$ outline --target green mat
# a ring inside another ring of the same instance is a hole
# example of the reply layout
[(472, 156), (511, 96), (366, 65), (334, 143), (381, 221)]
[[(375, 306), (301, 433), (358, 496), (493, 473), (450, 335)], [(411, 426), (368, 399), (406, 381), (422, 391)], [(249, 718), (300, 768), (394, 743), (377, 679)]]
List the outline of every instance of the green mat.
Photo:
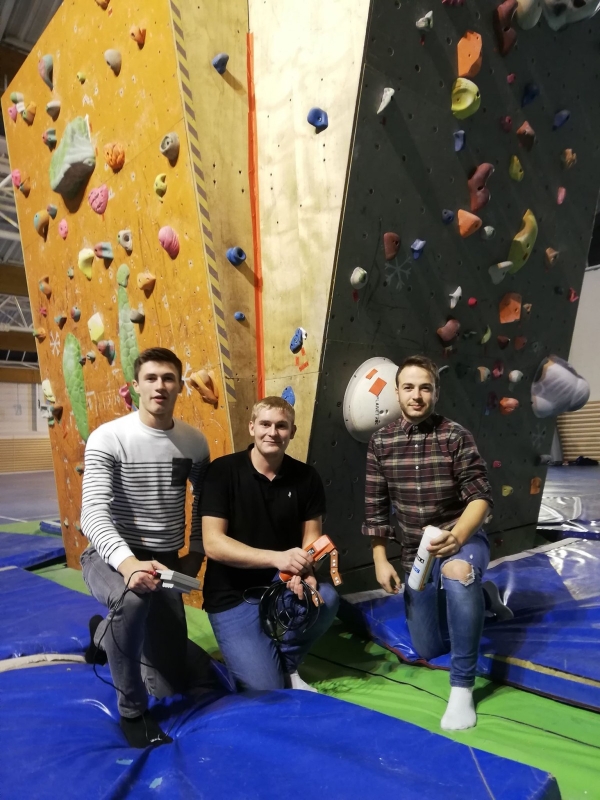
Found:
[[(441, 671), (401, 664), (392, 653), (347, 631), (337, 620), (329, 632), (318, 642), (302, 668), (302, 676), (324, 693), (409, 722), (462, 743), (550, 772), (557, 778), (563, 800), (600, 800), (600, 715), (483, 679), (477, 679), (475, 693), (478, 717), (477, 727), (467, 732), (445, 733), (438, 727), (449, 694), (448, 673)], [(197, 609), (185, 607), (190, 638), (213, 655), (219, 653), (206, 613)], [(38, 574), (72, 589), (88, 593), (80, 572), (60, 565), (36, 570)]]
[(45, 536), (54, 536), (51, 534), (41, 531), (39, 526), (40, 524), (38, 520), (34, 522), (21, 522), (17, 523), (1, 524), (0, 527), (3, 532)]

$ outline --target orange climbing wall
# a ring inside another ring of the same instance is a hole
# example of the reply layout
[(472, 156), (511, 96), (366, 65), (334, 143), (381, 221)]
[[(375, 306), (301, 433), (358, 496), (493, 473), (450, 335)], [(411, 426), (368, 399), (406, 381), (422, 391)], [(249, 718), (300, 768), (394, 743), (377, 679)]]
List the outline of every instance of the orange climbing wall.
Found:
[[(142, 305), (146, 316), (144, 325), (136, 329), (139, 349), (159, 344), (174, 349), (183, 361), (186, 384), (176, 411), (181, 418), (205, 431), (214, 458), (232, 450), (232, 438), (227, 404), (236, 395), (226, 350), (228, 321), (216, 317), (219, 273), (204, 251), (212, 222), (207, 198), (201, 210), (194, 177), (201, 123), (195, 129), (196, 141), (189, 129), (189, 97), (183, 93), (172, 5), (166, 0), (111, 5), (105, 12), (91, 0), (65, 0), (3, 98), (2, 105), (12, 168), (31, 178), (31, 192), (27, 198), (17, 191), (17, 205), (35, 327), (45, 327), (47, 337), (37, 344), (42, 378), (50, 379), (57, 403), (64, 407), (63, 417), (50, 432), (68, 565), (76, 566), (85, 540), (77, 531), (80, 510), (81, 478), (74, 468), (83, 461), (84, 444), (76, 428), (63, 380), (62, 359), (65, 337), (72, 332), (80, 342), (82, 353), (94, 352), (97, 358), (83, 367), (90, 430), (127, 411), (117, 391), (124, 383), (120, 360), (116, 271), (125, 262), (132, 271), (127, 292), (131, 308)], [(46, 129), (55, 126), (59, 142), (67, 122), (87, 114), (98, 159), (80, 204), (66, 206), (61, 196), (50, 190), (48, 172), (51, 154), (41, 138)], [(220, 397), (217, 409), (205, 404), (189, 384), (189, 374), (199, 369), (214, 370)], [(111, 241), (115, 258), (109, 266), (95, 258), (90, 282), (77, 267), (78, 251), (102, 241)], [(114, 340), (118, 355), (112, 367), (90, 340), (86, 321), (97, 311), (103, 316), (105, 338)], [(26, 103), (35, 102), (38, 111), (31, 127), (22, 118), (13, 123), (7, 112), (11, 90), (24, 93)], [(103, 146), (116, 140), (125, 146), (126, 160), (123, 169), (115, 175), (104, 162)], [(170, 224), (180, 236), (181, 250), (173, 261), (158, 244), (158, 229)], [(181, 139), (181, 155), (173, 168), (158, 150), (163, 135), (175, 130)], [(57, 219), (51, 220), (46, 241), (34, 230), (33, 215), (51, 203), (58, 207)], [(107, 210), (101, 217), (88, 206), (87, 192), (106, 183), (110, 193)], [(54, 56), (54, 91), (50, 91), (38, 74), (38, 59), (47, 52)], [(148, 298), (136, 286), (136, 275), (147, 268), (157, 277), (155, 289)], [(122, 70), (117, 78), (106, 64), (102, 54), (109, 47), (122, 53)], [(133, 231), (133, 251), (130, 257), (117, 243), (117, 232), (125, 227)], [(133, 23), (147, 29), (146, 43), (141, 50), (128, 34)], [(167, 176), (167, 192), (162, 202), (153, 190), (155, 176), (164, 172)], [(55, 124), (45, 112), (46, 102), (58, 98), (63, 105)], [(48, 299), (38, 289), (38, 281), (48, 274), (52, 294)], [(58, 222), (65, 218), (70, 229), (65, 241), (58, 235)], [(81, 308), (81, 320), (76, 324), (68, 314), (73, 305)], [(52, 319), (63, 312), (69, 317), (62, 330)], [(85, 84), (77, 81), (77, 72), (85, 72)], [(75, 268), (72, 280), (67, 274), (69, 267)]]

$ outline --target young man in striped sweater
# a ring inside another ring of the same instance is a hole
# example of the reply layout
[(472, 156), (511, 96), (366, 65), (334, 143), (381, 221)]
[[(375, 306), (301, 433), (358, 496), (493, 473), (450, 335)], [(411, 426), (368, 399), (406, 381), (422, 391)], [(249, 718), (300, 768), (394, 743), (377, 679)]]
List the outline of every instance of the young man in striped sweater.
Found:
[[(90, 545), (81, 556), (83, 576), (93, 596), (110, 609), (106, 618), (94, 617), (90, 622), (91, 644), (85, 656), (89, 663), (109, 663), (118, 698), (121, 728), (131, 746), (140, 747), (171, 742), (147, 710), (148, 693), (160, 698), (195, 685), (210, 673), (208, 656), (188, 640), (185, 613), (180, 593), (162, 588), (157, 569), (173, 569), (195, 577), (202, 562), (201, 525), (198, 503), (204, 477), (209, 464), (209, 447), (203, 434), (189, 425), (173, 418), (175, 404), (183, 386), (181, 361), (169, 349), (151, 348), (141, 353), (135, 363), (134, 388), (139, 396), (139, 411), (101, 425), (90, 436), (86, 446), (81, 525)], [(189, 479), (194, 495), (189, 555), (179, 559), (178, 550), (184, 546), (186, 488)]]

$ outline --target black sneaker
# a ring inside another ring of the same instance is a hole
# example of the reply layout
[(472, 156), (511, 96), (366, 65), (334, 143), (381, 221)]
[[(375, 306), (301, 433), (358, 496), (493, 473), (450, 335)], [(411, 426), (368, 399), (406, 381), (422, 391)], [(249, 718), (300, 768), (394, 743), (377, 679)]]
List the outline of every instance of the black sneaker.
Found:
[(174, 741), (168, 734), (164, 733), (158, 724), (153, 718), (148, 709), (144, 713), (134, 718), (120, 717), (120, 726), (126, 738), (129, 745), (134, 748), (141, 749), (152, 746), (158, 746), (164, 744), (172, 743)]
[(99, 624), (103, 621), (103, 617), (99, 615), (94, 615), (89, 621), (90, 644), (86, 650), (84, 656), (86, 663), (90, 664), (105, 665), (107, 662), (107, 656), (104, 650), (97, 647), (94, 643), (94, 637)]

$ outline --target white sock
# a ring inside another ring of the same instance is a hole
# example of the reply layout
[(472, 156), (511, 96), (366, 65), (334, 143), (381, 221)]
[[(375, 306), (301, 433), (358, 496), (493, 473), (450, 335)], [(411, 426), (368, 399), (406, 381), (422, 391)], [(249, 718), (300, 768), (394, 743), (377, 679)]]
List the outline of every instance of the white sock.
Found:
[(288, 688), (299, 690), (310, 691), (308, 692), (318, 693), (318, 690), (308, 684), (300, 677), (298, 671), (286, 674), (285, 679), (287, 689)]
[(464, 730), (475, 726), (477, 719), (472, 695), (473, 689), (464, 687), (451, 687), (450, 695), (446, 711), (441, 721), (441, 728), (445, 730)]

